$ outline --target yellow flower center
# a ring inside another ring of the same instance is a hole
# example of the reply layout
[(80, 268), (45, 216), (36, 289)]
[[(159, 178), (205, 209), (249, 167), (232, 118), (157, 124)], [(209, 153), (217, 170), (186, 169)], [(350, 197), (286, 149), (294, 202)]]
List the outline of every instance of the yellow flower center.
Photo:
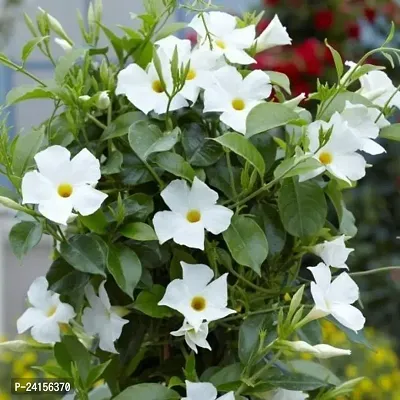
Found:
[(197, 210), (191, 210), (187, 212), (186, 219), (191, 223), (196, 223), (200, 221), (201, 217), (201, 213)]
[(196, 296), (192, 299), (191, 304), (191, 306), (194, 310), (199, 312), (204, 310), (206, 307), (206, 303), (207, 303), (205, 298), (200, 296)]
[(195, 79), (197, 75), (195, 70), (191, 69), (190, 69), (186, 77), (186, 80), (189, 81)]
[(67, 183), (63, 183), (59, 185), (57, 190), (59, 195), (64, 198), (68, 198), (72, 195), (73, 189), (72, 185)]
[(161, 81), (157, 80), (155, 80), (154, 82), (153, 80), (152, 86), (152, 90), (153, 88), (154, 92), (159, 93), (163, 93), (164, 91), (163, 85), (162, 85)]
[(327, 165), (332, 163), (333, 159), (332, 154), (328, 152), (322, 152), (319, 156), (319, 160), (322, 164)]
[(232, 106), (235, 110), (240, 111), (244, 110), (245, 108), (245, 103), (243, 99), (239, 98), (236, 98), (232, 100)]
[(216, 46), (217, 46), (222, 49), (225, 49), (226, 47), (226, 45), (224, 41), (220, 39), (219, 39), (215, 41)]
[(47, 310), (46, 316), (50, 318), (51, 317), (54, 315), (57, 309), (57, 307), (55, 306), (51, 306), (48, 311)]

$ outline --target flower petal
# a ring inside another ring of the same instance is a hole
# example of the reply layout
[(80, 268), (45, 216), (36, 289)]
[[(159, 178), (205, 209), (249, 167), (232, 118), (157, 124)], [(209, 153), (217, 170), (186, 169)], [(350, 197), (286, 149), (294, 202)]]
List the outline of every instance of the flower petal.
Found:
[(331, 285), (328, 294), (330, 302), (340, 303), (351, 304), (358, 300), (359, 296), (359, 289), (357, 285), (351, 277), (345, 272), (343, 272), (333, 281)]
[(176, 279), (169, 283), (164, 294), (163, 298), (159, 301), (158, 305), (162, 306), (166, 306), (176, 310), (178, 309), (182, 302), (189, 302), (190, 295), (187, 288), (182, 279)]
[(73, 195), (71, 197), (72, 204), (74, 209), (82, 215), (85, 216), (90, 215), (97, 211), (101, 206), (101, 205), (108, 196), (108, 195), (100, 191), (95, 189), (89, 185), (80, 185), (74, 187)]
[(51, 319), (48, 319), (42, 323), (35, 324), (31, 330), (31, 335), (37, 342), (47, 344), (53, 343), (61, 341), (60, 332), (60, 328), (57, 322)]
[(193, 383), (189, 381), (185, 381), (187, 393), (187, 400), (215, 400), (217, 396), (217, 391), (215, 387), (210, 383)]
[(85, 148), (80, 151), (71, 161), (70, 165), (71, 171), (71, 179), (70, 183), (78, 184), (82, 183), (93, 184), (91, 185), (97, 184), (101, 177), (100, 166), (100, 162), (90, 151)]
[(353, 306), (345, 304), (334, 304), (331, 310), (332, 316), (336, 319), (343, 325), (350, 329), (354, 330), (356, 332), (363, 329), (365, 323), (365, 319), (363, 315), (360, 310), (359, 310)]
[(141, 67), (136, 64), (130, 64), (124, 69), (119, 72), (118, 77), (117, 87), (115, 91), (116, 95), (124, 94), (125, 95), (135, 89), (135, 87), (143, 87), (146, 83), (150, 84), (149, 78), (147, 74)]
[(38, 209), (41, 214), (48, 219), (52, 221), (60, 224), (67, 225), (67, 222), (72, 213), (73, 206), (72, 203), (71, 198), (63, 198), (55, 194), (51, 199), (44, 201), (40, 203)]
[(50, 180), (53, 181), (57, 181), (59, 172), (63, 173), (62, 172), (62, 167), (69, 164), (71, 155), (68, 149), (64, 147), (58, 145), (54, 145), (36, 154), (34, 158), (40, 173)]
[(376, 155), (381, 154), (386, 152), (385, 148), (380, 145), (373, 140), (371, 139), (367, 139), (363, 141), (362, 144), (361, 150), (367, 153), (372, 155)]
[(215, 205), (219, 197), (218, 193), (212, 189), (203, 182), (199, 178), (195, 177), (189, 195), (188, 199), (189, 201), (189, 205), (191, 209), (193, 208), (197, 209), (202, 210), (209, 207)]
[(244, 90), (246, 97), (252, 99), (257, 100), (261, 100), (266, 99), (270, 96), (272, 89), (271, 82), (269, 76), (264, 72), (260, 70), (256, 70), (249, 73), (243, 81)]
[(226, 111), (220, 116), (220, 120), (235, 131), (244, 134), (246, 133), (246, 124), (248, 115), (250, 111), (250, 109), (247, 110), (237, 111), (232, 108), (230, 111)]
[(233, 391), (229, 392), (222, 396), (217, 399), (219, 400), (235, 400), (235, 396)]
[(291, 44), (292, 40), (288, 34), (286, 28), (281, 23), (278, 16), (276, 14), (273, 19), (266, 28), (256, 40), (256, 47), (257, 53), (261, 52), (276, 46), (287, 45)]
[(39, 323), (43, 323), (46, 319), (45, 315), (44, 315), (43, 311), (40, 310), (36, 308), (30, 307), (32, 308), (29, 308), (18, 318), (17, 323), (17, 330), (18, 334), (24, 333), (26, 331), (35, 325)]
[(317, 311), (329, 312), (329, 308), (326, 302), (325, 297), (325, 290), (319, 286), (319, 285), (314, 282), (311, 282), (311, 292)]
[(222, 37), (233, 32), (237, 24), (236, 17), (230, 14), (223, 12), (217, 11), (209, 12), (207, 16), (209, 21), (206, 20), (207, 25), (210, 32), (214, 35), (218, 37)]
[(56, 191), (54, 186), (50, 180), (40, 173), (36, 171), (32, 171), (25, 174), (22, 180), (22, 187), (21, 185), (23, 199), (22, 202), (24, 204), (38, 204), (49, 199), (54, 195)]
[(161, 192), (161, 196), (169, 208), (173, 211), (179, 213), (185, 214), (189, 209), (189, 198), (190, 190), (188, 185), (185, 180), (174, 180)]
[(233, 211), (224, 206), (216, 205), (203, 210), (202, 211), (201, 216), (205, 229), (215, 235), (217, 235), (227, 230), (231, 223), (231, 220), (233, 215)]
[(256, 32), (255, 25), (249, 25), (249, 26), (239, 29), (235, 29), (229, 36), (229, 42), (235, 45), (236, 48), (241, 49), (249, 49), (252, 45), (254, 41), (256, 34)]
[(195, 294), (200, 292), (204, 290), (208, 284), (214, 277), (214, 273), (211, 268), (204, 264), (189, 264), (185, 262), (181, 261), (181, 263), (183, 274), (183, 281), (189, 290), (191, 294)]
[(67, 324), (72, 319), (76, 316), (76, 314), (72, 306), (66, 303), (63, 303), (61, 301), (57, 307), (56, 311), (52, 318), (58, 323), (63, 323)]
[(324, 291), (325, 290), (329, 289), (332, 277), (331, 272), (329, 267), (323, 263), (319, 263), (316, 267), (309, 267), (307, 268), (312, 274), (317, 285), (321, 287)]
[(51, 296), (54, 292), (49, 292), (48, 289), (49, 285), (47, 279), (43, 276), (35, 279), (31, 284), (28, 290), (27, 295), (30, 304), (35, 307), (39, 309), (46, 310), (50, 301), (51, 301)]
[(108, 310), (112, 309), (111, 308), (109, 297), (105, 289), (105, 285), (106, 281), (103, 281), (99, 286), (99, 297), (104, 307)]
[(191, 223), (185, 220), (185, 224), (182, 224), (182, 228), (174, 232), (173, 241), (178, 244), (184, 245), (190, 248), (196, 248), (204, 251), (204, 244), (205, 238), (204, 225), (200, 221), (196, 223)]
[(328, 170), (335, 171), (335, 175), (341, 179), (343, 179), (343, 175), (344, 176), (351, 180), (355, 181), (360, 179), (364, 177), (366, 173), (365, 169), (367, 164), (365, 159), (359, 154), (353, 153), (354, 154), (338, 155), (334, 156), (334, 163), (329, 166)]
[(173, 238), (177, 232), (184, 229), (186, 222), (185, 218), (180, 214), (175, 212), (167, 211), (162, 211), (156, 213), (153, 219), (153, 223), (156, 234), (161, 245), (162, 244)]
[(228, 47), (225, 51), (225, 55), (226, 57), (231, 63), (245, 65), (249, 65), (257, 62), (256, 61), (256, 60), (250, 56), (243, 50), (232, 47)]

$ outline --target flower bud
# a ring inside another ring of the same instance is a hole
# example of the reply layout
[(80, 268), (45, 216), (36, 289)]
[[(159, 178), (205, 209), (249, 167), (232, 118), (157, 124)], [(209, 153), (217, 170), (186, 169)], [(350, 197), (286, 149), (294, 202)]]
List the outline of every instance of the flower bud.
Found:
[(83, 101), (84, 102), (85, 102), (91, 99), (91, 97), (87, 95), (81, 95), (83, 96), (79, 96), (79, 100)]
[(100, 110), (107, 109), (110, 105), (110, 99), (107, 91), (104, 91), (100, 93), (96, 103), (97, 108), (102, 109)]
[(281, 23), (277, 15), (273, 19), (267, 27), (256, 40), (256, 49), (257, 53), (259, 53), (270, 48), (283, 45), (290, 45), (292, 41), (287, 32), (286, 28)]
[(59, 38), (55, 38), (54, 40), (56, 44), (57, 44), (66, 52), (67, 52), (71, 51), (73, 47), (71, 45), (69, 42), (63, 39)]
[(51, 29), (60, 36), (64, 39), (70, 44), (72, 45), (73, 43), (63, 28), (60, 22), (55, 18), (40, 7), (38, 7), (39, 11), (45, 16)]
[(324, 344), (320, 344), (312, 346), (306, 342), (302, 341), (292, 341), (294, 342), (286, 341), (280, 341), (284, 346), (288, 347), (292, 350), (298, 352), (303, 352), (312, 354), (316, 357), (321, 359), (325, 359), (345, 355), (350, 355), (352, 351), (345, 349), (336, 348), (332, 346)]

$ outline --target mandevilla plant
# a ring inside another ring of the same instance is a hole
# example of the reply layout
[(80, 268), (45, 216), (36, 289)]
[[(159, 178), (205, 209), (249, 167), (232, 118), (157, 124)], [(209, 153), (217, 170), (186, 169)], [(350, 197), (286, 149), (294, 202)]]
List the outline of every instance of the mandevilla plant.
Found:
[[(33, 340), (8, 342), (2, 347), (21, 348), (32, 346), (53, 352), (58, 366), (47, 364), (36, 368), (72, 382), (76, 399), (90, 399), (94, 384), (103, 378), (106, 398), (156, 400), (275, 399), (336, 399), (351, 392), (360, 379), (344, 383), (318, 361), (295, 360), (294, 354), (307, 352), (317, 360), (350, 354), (350, 349), (340, 349), (322, 342), (319, 324), (326, 317), (344, 331), (353, 342), (367, 344), (362, 331), (366, 320), (356, 305), (360, 291), (349, 270), (346, 259), (353, 250), (345, 242), (357, 233), (353, 217), (342, 200), (342, 191), (353, 188), (366, 172), (365, 153), (374, 155), (386, 151), (376, 140), (380, 137), (399, 140), (400, 128), (387, 122), (393, 107), (400, 107), (400, 95), (381, 67), (364, 64), (371, 54), (379, 52), (398, 57), (398, 50), (388, 47), (395, 28), (381, 47), (365, 55), (358, 63), (346, 62), (347, 72), (338, 52), (330, 47), (338, 75), (336, 84), (320, 83), (315, 94), (290, 98), (290, 83), (285, 74), (250, 70), (257, 52), (279, 45), (288, 45), (292, 42), (277, 16), (257, 39), (255, 27), (262, 16), (248, 15), (240, 19), (215, 9), (201, 0), (183, 7), (195, 13), (188, 27), (198, 33), (196, 45), (172, 35), (186, 25), (166, 22), (178, 6), (174, 0), (146, 0), (146, 14), (132, 16), (141, 26), (137, 31), (128, 26), (119, 26), (122, 37), (101, 23), (102, 8), (100, 0), (90, 5), (86, 26), (79, 15), (84, 47), (73, 42), (56, 18), (40, 9), (35, 23), (26, 15), (26, 21), (34, 37), (23, 48), (21, 66), (1, 55), (0, 62), (32, 78), (34, 85), (15, 88), (7, 95), (8, 106), (32, 99), (51, 99), (55, 108), (49, 119), (25, 135), (9, 139), (5, 122), (2, 126), (0, 149), (1, 172), (8, 177), (16, 191), (1, 190), (0, 204), (17, 211), (18, 221), (9, 234), (13, 253), (20, 258), (38, 244), (43, 234), (54, 237), (53, 262), (46, 276), (35, 279), (28, 291), (29, 306), (17, 322), (18, 333), (30, 333)], [(54, 64), (54, 79), (44, 82), (25, 69), (25, 62), (36, 47)], [(66, 53), (58, 60), (53, 59), (50, 47), (51, 34)], [(317, 104), (315, 117), (301, 107), (302, 100)], [(302, 261), (305, 254), (315, 258), (316, 267)], [(98, 47), (101, 32), (111, 45)]]

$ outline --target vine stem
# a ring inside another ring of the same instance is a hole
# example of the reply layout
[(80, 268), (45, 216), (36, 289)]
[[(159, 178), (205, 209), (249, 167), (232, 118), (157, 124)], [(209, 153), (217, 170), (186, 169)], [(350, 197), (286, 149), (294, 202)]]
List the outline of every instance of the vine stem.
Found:
[(367, 271), (365, 271), (349, 273), (350, 276), (355, 277), (372, 275), (378, 273), (391, 271), (400, 270), (400, 266), (389, 266), (387, 267), (379, 268)]
[(104, 130), (108, 127), (100, 121), (89, 113), (87, 113), (87, 117), (96, 124), (96, 125)]

